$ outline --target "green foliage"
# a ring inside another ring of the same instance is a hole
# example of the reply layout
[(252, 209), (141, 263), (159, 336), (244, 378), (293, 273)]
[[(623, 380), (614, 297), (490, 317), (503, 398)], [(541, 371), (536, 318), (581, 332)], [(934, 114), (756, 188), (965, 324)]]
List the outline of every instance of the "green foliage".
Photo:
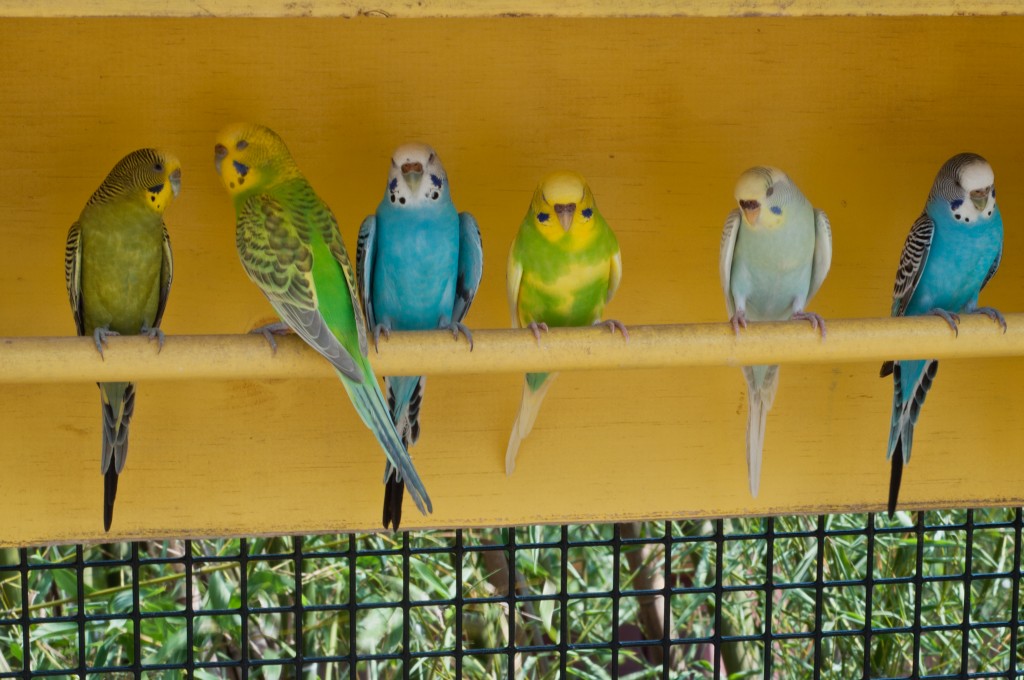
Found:
[[(463, 678), (508, 677), (508, 655), (478, 652), (508, 646), (510, 633), (507, 605), (509, 537), (515, 532), (517, 593), (552, 597), (517, 604), (514, 641), (518, 646), (553, 644), (566, 630), (572, 644), (608, 644), (615, 633), (613, 589), (657, 590), (665, 586), (665, 544), (671, 539), (669, 587), (694, 589), (670, 598), (673, 637), (710, 637), (719, 616), (724, 635), (763, 636), (769, 613), (761, 583), (776, 585), (769, 610), (774, 635), (812, 631), (815, 626), (817, 589), (823, 590), (822, 630), (857, 631), (857, 635), (825, 637), (821, 649), (822, 678), (860, 677), (867, 657), (872, 678), (908, 676), (912, 669), (912, 634), (898, 630), (911, 624), (919, 606), (923, 625), (960, 625), (966, 608), (963, 575), (967, 556), (966, 511), (927, 512), (921, 547), (913, 515), (899, 512), (892, 522), (877, 516), (871, 560), (865, 514), (823, 517), (823, 564), (818, 564), (818, 517), (781, 517), (773, 521), (774, 547), (769, 561), (768, 519), (725, 520), (722, 547), (722, 602), (713, 593), (718, 546), (712, 522), (682, 522), (664, 523), (621, 525), (623, 545), (618, 560), (609, 542), (616, 534), (615, 525), (579, 525), (563, 529), (570, 541), (596, 543), (567, 548), (532, 545), (561, 540), (562, 526), (463, 531), (464, 555), (456, 557), (454, 531), (410, 533), (409, 548), (439, 550), (402, 556), (402, 535), (315, 536), (304, 538), (302, 562), (296, 565), (293, 538), (249, 538), (245, 546), (247, 595), (243, 603), (240, 540), (192, 541), (193, 587), (186, 593), (182, 541), (139, 543), (139, 558), (169, 560), (142, 564), (139, 583), (142, 664), (182, 664), (189, 655), (186, 608), (195, 610), (193, 652), (198, 662), (250, 659), (291, 659), (296, 653), (295, 593), (298, 565), (302, 602), (302, 653), (307, 657), (346, 656), (353, 644), (360, 655), (400, 653), (403, 647), (402, 574), (408, 559), (410, 609), (409, 651), (457, 649), (455, 597), (494, 599), (464, 604), (462, 618)], [(1014, 520), (1014, 509), (974, 511), (970, 621), (1007, 623), (970, 632), (968, 672), (1001, 672), (1008, 667), (1013, 579), (976, 576), (1013, 571), (1015, 544), (1013, 527), (986, 525)], [(80, 600), (75, 546), (29, 549), (27, 572), (30, 616), (64, 619), (32, 624), (29, 654), (33, 670), (73, 669), (78, 665), (79, 635), (75, 619)], [(130, 543), (83, 547), (85, 562), (104, 561), (81, 570), (82, 603), (88, 616), (110, 616), (85, 624), (85, 659), (91, 667), (128, 665), (134, 662), (131, 568), (117, 562), (133, 556)], [(962, 641), (959, 629), (924, 632), (918, 666), (927, 675), (960, 674)], [(619, 599), (619, 637), (660, 638), (646, 614), (663, 621), (660, 595), (631, 595)], [(812, 639), (777, 640), (769, 652), (776, 677), (810, 677), (815, 661)], [(765, 644), (757, 639), (722, 645), (723, 678), (751, 678), (764, 676)], [(2, 567), (20, 564), (18, 551), (0, 551), (0, 621), (18, 619), (22, 604), (22, 573)], [(670, 661), (674, 678), (711, 678), (714, 652), (705, 642), (675, 646)], [(612, 652), (608, 648), (572, 650), (566, 662), (569, 678), (611, 678)], [(620, 678), (661, 678), (660, 649), (621, 648), (618, 655)], [(23, 631), (18, 624), (0, 623), (0, 673), (24, 668)], [(559, 678), (558, 653), (519, 653), (514, 659), (517, 678)], [(457, 678), (453, 658), (414, 659), (410, 674), (416, 678)], [(385, 680), (402, 676), (401, 660), (361, 662), (359, 678)], [(307, 663), (302, 678), (332, 680), (350, 677), (346, 662)], [(294, 677), (292, 667), (262, 666), (257, 675), (270, 679)], [(361, 607), (356, 613), (356, 640), (349, 639), (351, 586)], [(199, 678), (234, 677), (231, 670), (211, 668), (196, 673)], [(569, 602), (564, 612), (559, 598), (564, 559)], [(947, 577), (915, 585), (919, 548), (923, 577)], [(863, 631), (869, 616), (874, 633), (866, 656)], [(833, 585), (817, 586), (818, 570)], [(350, 540), (360, 554), (349, 564)], [(870, 613), (866, 606), (868, 578), (872, 584)]]

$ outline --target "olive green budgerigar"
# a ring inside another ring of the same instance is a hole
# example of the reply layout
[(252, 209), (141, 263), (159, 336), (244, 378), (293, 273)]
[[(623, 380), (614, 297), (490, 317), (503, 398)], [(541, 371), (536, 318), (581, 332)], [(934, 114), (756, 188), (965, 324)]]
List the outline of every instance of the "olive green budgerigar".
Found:
[(299, 169), (281, 137), (262, 125), (239, 123), (228, 126), (218, 134), (214, 161), (228, 193), (232, 196), (236, 213), (236, 244), (241, 262), (250, 279), (259, 287), (283, 321), (335, 368), (360, 418), (376, 437), (390, 463), (397, 471), (422, 514), (432, 512), (431, 501), (390, 416), (387, 405), (367, 356), (366, 328), (350, 261), (332, 211), (318, 196)]
[[(163, 334), (159, 327), (166, 305), (172, 278), (172, 256), (168, 234), (162, 214), (180, 190), (181, 170), (179, 160), (165, 152), (147, 148), (132, 152), (118, 162), (89, 200), (68, 233), (65, 257), (66, 284), (78, 334), (92, 336), (102, 357), (107, 336), (145, 334), (163, 344)], [(104, 528), (109, 532), (118, 483), (127, 458), (129, 428), (134, 409), (135, 385), (130, 382), (99, 383), (102, 411), (101, 471), (104, 475)]]
[[(540, 331), (552, 326), (580, 326), (604, 324), (613, 332), (617, 330), (628, 340), (628, 331), (619, 321), (602, 319), (603, 310), (618, 288), (622, 273), (622, 263), (617, 239), (598, 209), (592, 192), (583, 177), (574, 172), (560, 171), (549, 174), (540, 182), (510, 250), (507, 265), (507, 295), (514, 328), (530, 328), (539, 342)], [(533, 428), (542, 400), (557, 373), (527, 373), (522, 398), (506, 451), (506, 474), (512, 474), (520, 444)]]
[[(787, 175), (776, 168), (756, 167), (742, 173), (734, 193), (738, 207), (730, 212), (724, 226), (720, 250), (720, 276), (731, 324), (736, 333), (750, 321), (807, 320), (825, 336), (825, 320), (819, 315), (804, 308), (822, 285), (830, 267), (832, 252), (831, 228), (824, 212), (813, 207)], [(767, 415), (772, 405), (778, 386), (778, 365), (743, 366), (748, 389), (747, 458), (749, 490), (755, 498), (758, 493)]]

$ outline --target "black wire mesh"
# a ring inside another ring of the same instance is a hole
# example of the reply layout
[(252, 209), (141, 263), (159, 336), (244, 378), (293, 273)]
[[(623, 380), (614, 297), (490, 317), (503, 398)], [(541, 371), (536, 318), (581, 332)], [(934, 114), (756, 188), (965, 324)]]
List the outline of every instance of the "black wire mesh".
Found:
[(35, 548), (0, 552), (0, 678), (64, 677), (473, 678), (725, 678), (740, 672), (742, 677), (873, 678), (1015, 678), (1024, 674), (1019, 646), (1022, 512), (1018, 509), (905, 514), (896, 523), (876, 515), (860, 515), (424, 532), (399, 534), (185, 541)]

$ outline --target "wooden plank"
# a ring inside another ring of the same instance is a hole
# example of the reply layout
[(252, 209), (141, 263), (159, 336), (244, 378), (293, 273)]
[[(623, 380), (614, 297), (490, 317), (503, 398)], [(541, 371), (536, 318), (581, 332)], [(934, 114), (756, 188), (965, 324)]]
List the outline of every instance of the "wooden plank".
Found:
[(666, 17), (835, 16), (909, 16), (1018, 15), (1024, 13), (1020, 3), (1013, 0), (632, 0), (625, 2), (610, 0), (565, 0), (557, 3), (546, 0), (430, 0), (418, 2), (407, 0), (378, 0), (371, 4), (362, 0), (308, 0), (301, 2), (273, 0), (45, 0), (36, 3), (20, 0), (0, 0), (0, 17), (314, 17), (462, 18), (539, 16), (576, 18), (585, 17)]
[[(0, 21), (1, 130), (0, 337), (71, 335), (74, 329), (63, 286), (62, 258), (66, 229), (117, 158), (139, 146), (167, 146), (184, 162), (183, 191), (166, 216), (176, 254), (176, 278), (163, 326), (172, 335), (240, 334), (273, 313), (241, 271), (234, 248), (233, 210), (212, 166), (213, 135), (232, 119), (259, 119), (282, 133), (306, 174), (335, 211), (350, 246), (360, 222), (383, 195), (390, 150), (411, 138), (432, 142), (447, 167), (458, 208), (474, 212), (483, 228), (485, 280), (468, 320), (473, 329), (508, 327), (503, 275), (507, 250), (539, 176), (562, 165), (584, 172), (622, 245), (625, 279), (608, 313), (630, 325), (724, 322), (725, 311), (718, 280), (718, 241), (737, 175), (755, 163), (777, 163), (832, 220), (836, 242), (833, 268), (812, 308), (830, 319), (880, 317), (887, 313), (900, 249), (940, 164), (957, 151), (976, 150), (993, 162), (1008, 231), (1003, 266), (981, 299), (1008, 312), (1019, 311), (1024, 281), (1024, 243), (1014, 226), (1024, 213), (1024, 136), (1019, 41), (1024, 18), (657, 19), (348, 21), (336, 19), (51, 19)], [(407, 512), (410, 527), (876, 509), (884, 503), (891, 382), (877, 378), (878, 362), (841, 363), (786, 367), (769, 425), (761, 496), (750, 500), (744, 474), (745, 396), (738, 368), (713, 367), (567, 372), (555, 382), (513, 478), (505, 478), (501, 459), (520, 392), (520, 377), (510, 374), (431, 376), (424, 404), (423, 435), (414, 453), (437, 509), (429, 519)], [(381, 456), (333, 378), (140, 382), (129, 461), (110, 538), (373, 529), (379, 519)], [(2, 544), (102, 539), (98, 396), (92, 384), (7, 384), (0, 397)], [(1023, 502), (1021, 359), (944, 360), (918, 427), (903, 496), (908, 507)]]

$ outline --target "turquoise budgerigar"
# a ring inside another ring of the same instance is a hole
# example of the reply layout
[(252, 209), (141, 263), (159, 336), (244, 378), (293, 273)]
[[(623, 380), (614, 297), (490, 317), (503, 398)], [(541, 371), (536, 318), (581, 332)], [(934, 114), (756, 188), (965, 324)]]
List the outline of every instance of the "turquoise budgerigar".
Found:
[[(92, 337), (101, 356), (108, 336), (144, 334), (163, 343), (163, 334), (159, 328), (170, 290), (173, 266), (169, 237), (163, 219), (163, 212), (180, 191), (181, 169), (179, 161), (173, 155), (154, 149), (139, 149), (122, 158), (91, 197), (68, 233), (65, 257), (66, 284), (78, 334)], [(131, 382), (99, 383), (102, 412), (101, 472), (104, 476), (104, 530), (110, 530), (119, 477), (127, 460), (129, 428), (134, 411), (135, 385)]]
[[(985, 159), (973, 153), (961, 153), (948, 160), (937, 173), (923, 211), (912, 226), (902, 251), (893, 294), (891, 316), (938, 315), (956, 332), (960, 313), (981, 313), (999, 323), (1005, 332), (1006, 322), (998, 309), (977, 306), (980, 292), (996, 272), (1000, 264), (1003, 240), (1003, 225), (996, 199), (993, 170)], [(899, 360), (884, 362), (880, 376), (893, 375), (894, 393), (887, 456), (891, 461), (888, 512), (891, 518), (896, 509), (903, 467), (910, 459), (915, 424), (937, 371), (937, 360)]]
[[(786, 174), (776, 168), (756, 167), (743, 173), (736, 186), (735, 197), (739, 207), (730, 212), (725, 223), (720, 250), (720, 276), (731, 324), (736, 333), (750, 321), (808, 320), (825, 337), (825, 322), (818, 314), (806, 311), (805, 307), (823, 283), (831, 264), (832, 240), (828, 218), (823, 211), (815, 209)], [(778, 365), (742, 367), (748, 388), (747, 458), (749, 488), (753, 497), (758, 495), (766, 421), (778, 387)]]
[[(450, 329), (457, 339), (461, 331), (472, 346), (472, 335), (462, 322), (476, 294), (482, 274), (483, 257), (481, 236), (475, 219), (468, 212), (458, 213), (452, 201), (448, 178), (437, 154), (426, 144), (413, 143), (400, 146), (392, 155), (386, 191), (374, 214), (364, 219), (359, 233), (356, 263), (360, 293), (365, 309), (367, 324), (376, 345), (381, 334), (389, 336), (391, 331)], [(426, 376), (385, 377), (390, 415), (408, 451), (417, 440), (420, 432), (419, 415), (425, 386)], [(383, 526), (399, 529), (405, 481), (390, 462), (386, 463)]]
[(219, 133), (215, 147), (215, 165), (228, 192), (232, 196), (236, 213), (236, 244), (242, 265), (251, 280), (259, 287), (283, 321), (335, 368), (361, 420), (371, 430), (382, 447), (389, 463), (397, 468), (419, 510), (425, 514), (432, 511), (431, 502), (396, 429), (367, 356), (366, 329), (353, 271), (334, 216), (303, 176), (282, 139), (271, 130), (261, 125), (241, 123), (228, 126)]
[[(617, 239), (597, 207), (592, 191), (582, 176), (574, 172), (560, 171), (549, 174), (541, 180), (510, 249), (507, 265), (507, 295), (514, 328), (530, 328), (539, 342), (541, 332), (551, 326), (580, 326), (604, 324), (613, 332), (618, 331), (628, 340), (628, 332), (623, 324), (615, 320), (602, 320), (603, 309), (618, 289), (622, 273), (622, 261)], [(506, 474), (512, 474), (520, 444), (533, 428), (542, 400), (557, 373), (527, 373), (521, 401), (506, 451)]]

